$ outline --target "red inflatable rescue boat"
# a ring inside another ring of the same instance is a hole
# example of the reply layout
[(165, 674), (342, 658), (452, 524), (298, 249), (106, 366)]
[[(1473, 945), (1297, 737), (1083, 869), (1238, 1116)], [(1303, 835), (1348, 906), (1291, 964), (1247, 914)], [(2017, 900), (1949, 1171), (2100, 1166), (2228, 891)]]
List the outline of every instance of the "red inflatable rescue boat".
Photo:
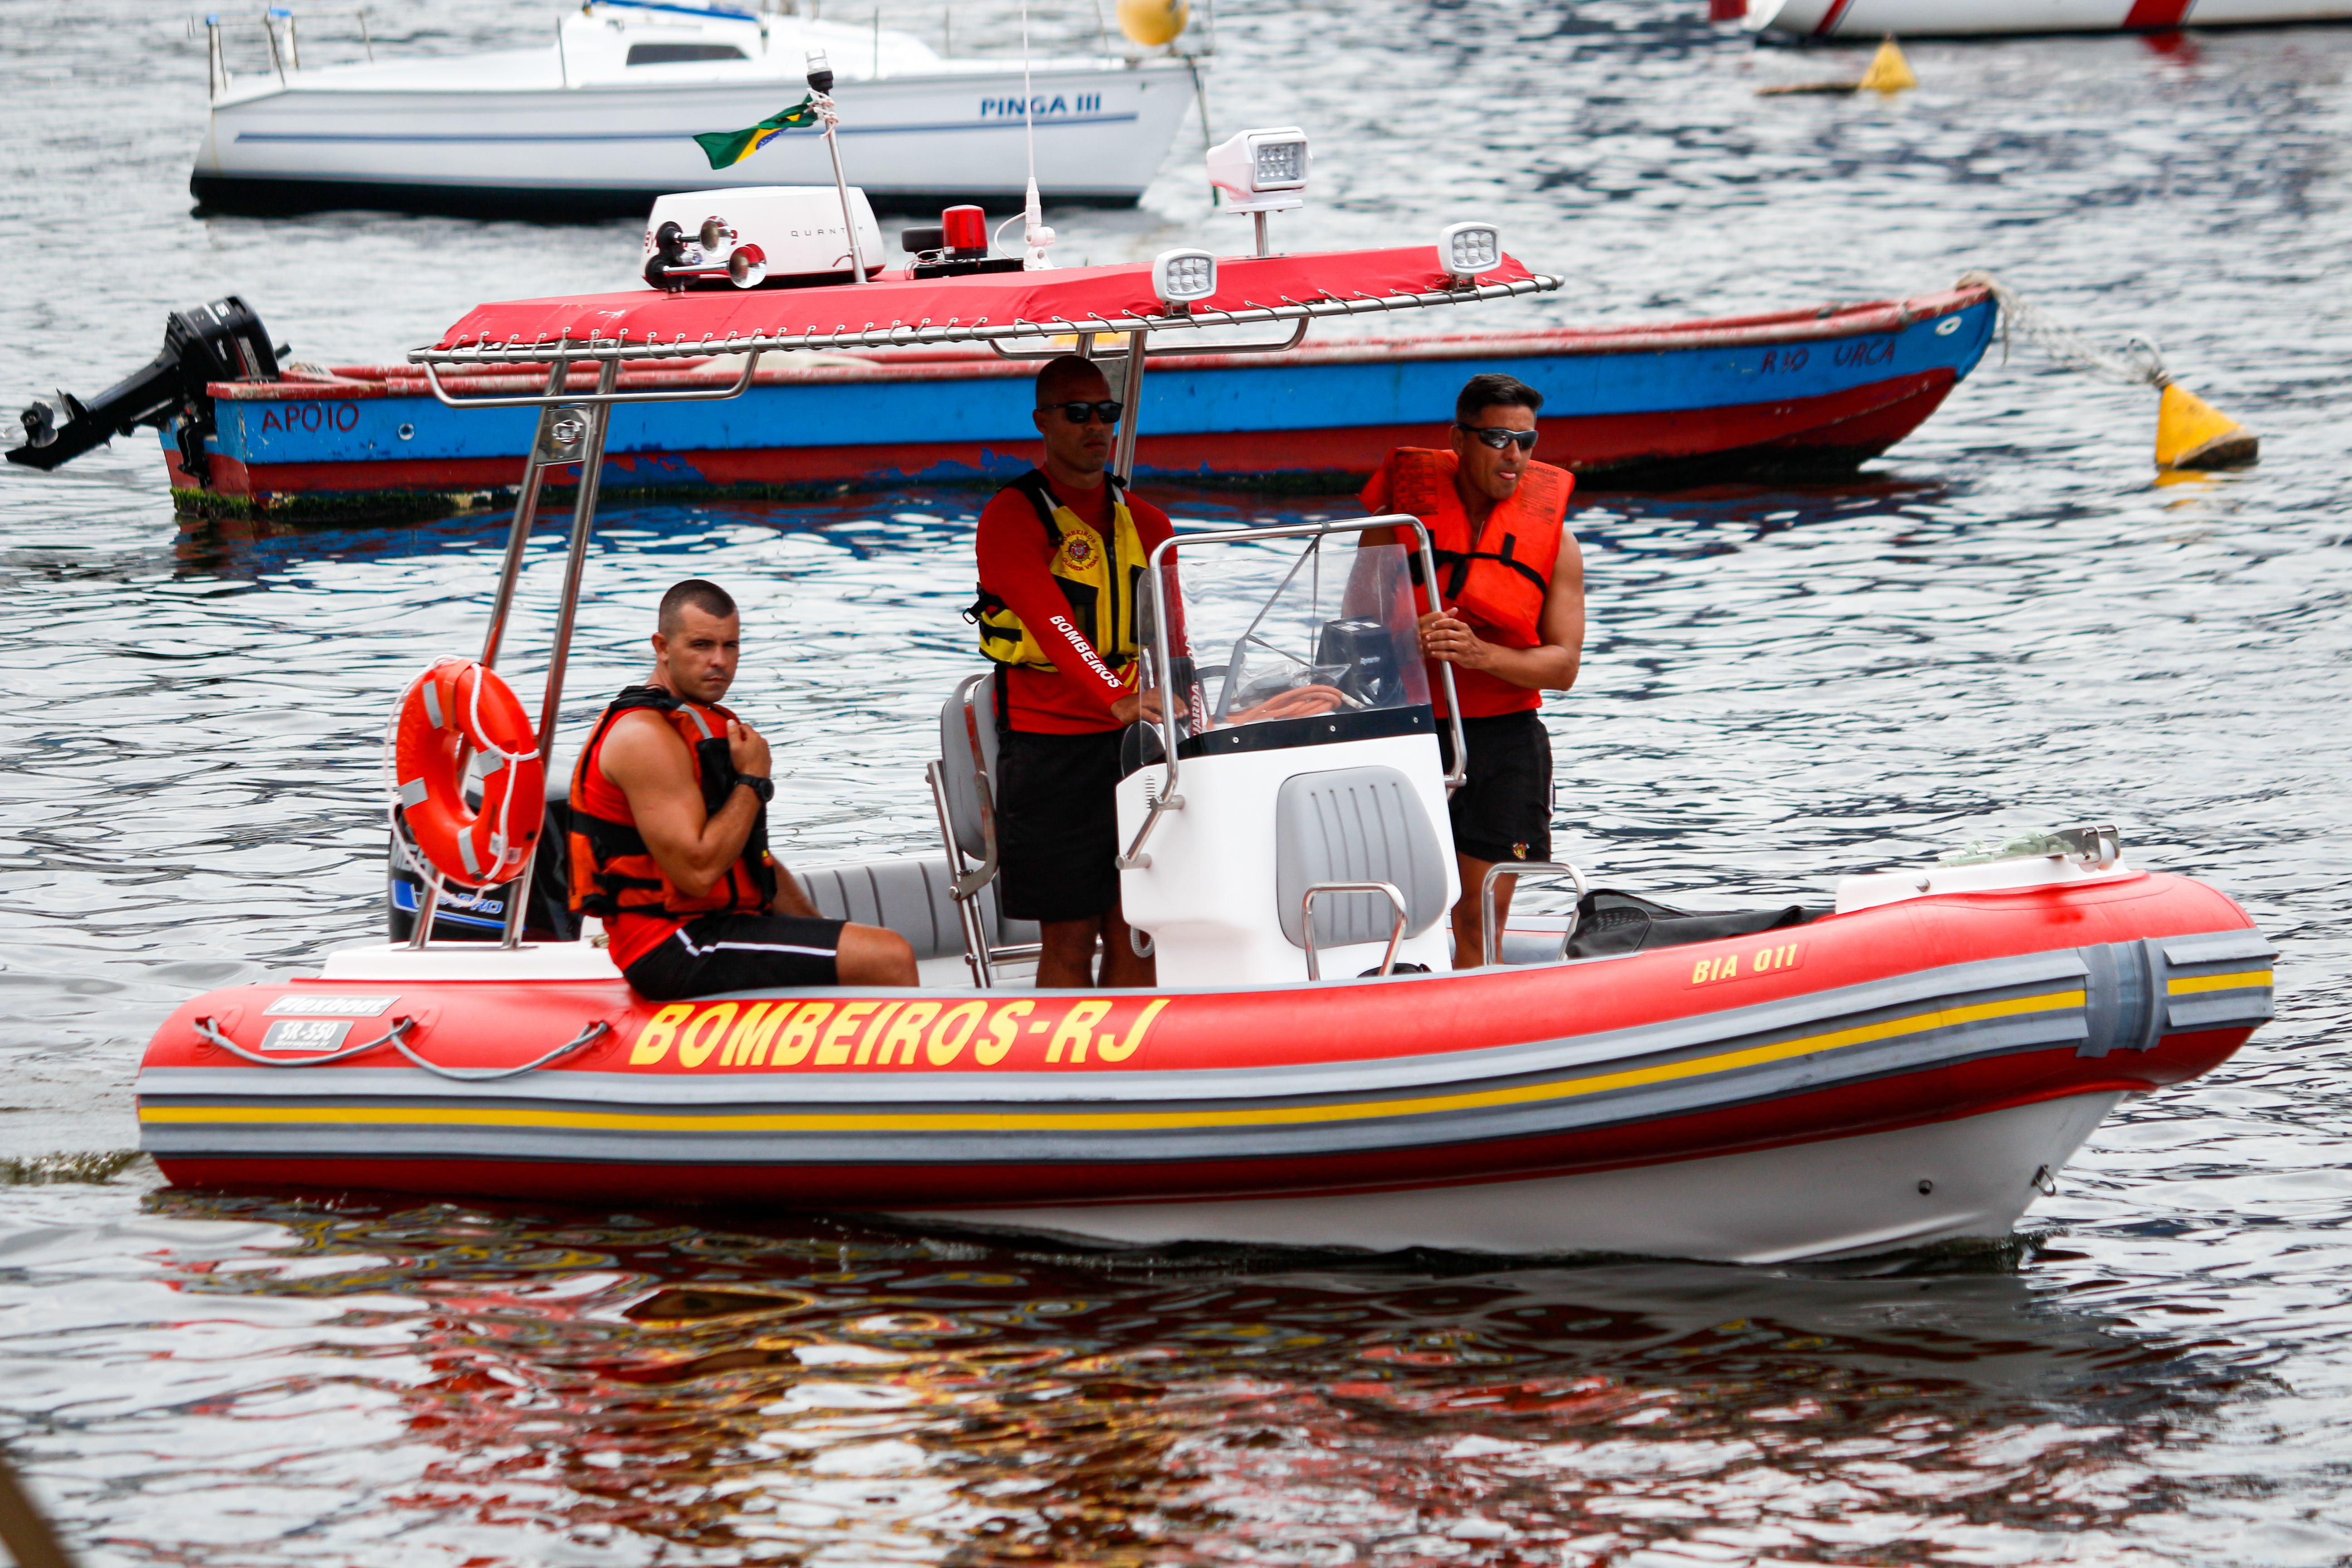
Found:
[[(2220, 1064), (2271, 1014), (2271, 947), (2227, 897), (2192, 880), (2129, 868), (2111, 828), (2072, 829), (1990, 854), (1837, 883), (1834, 910), (1705, 919), (1602, 892), (1552, 922), (1524, 917), (1480, 968), (1451, 973), (1445, 912), (1458, 895), (1433, 696), (1413, 641), (1409, 556), (1428, 542), (1412, 518), (1180, 533), (1148, 572), (1147, 682), (1184, 695), (1139, 731), (1119, 800), (1124, 908), (1158, 949), (1154, 991), (1039, 991), (1021, 977), (1034, 935), (995, 913), (991, 682), (975, 676), (947, 699), (931, 779), (944, 854), (797, 871), (824, 912), (898, 929), (926, 961), (916, 991), (780, 990), (655, 1005), (634, 996), (594, 933), (531, 932), (529, 871), (488, 890), (425, 845), (400, 942), (334, 952), (317, 973), (197, 997), (158, 1029), (137, 1083), (143, 1142), (173, 1182), (220, 1187), (355, 1187), (596, 1203), (696, 1202), (873, 1213), (1141, 1245), (1192, 1240), (1543, 1254), (1598, 1250), (1768, 1262), (2003, 1236), (2120, 1096), (2158, 1090)], [(522, 360), (551, 365), (541, 427), (480, 662), (494, 663), (546, 464), (583, 463), (566, 589), (533, 756), (551, 754), (607, 419), (623, 364), (727, 349), (760, 354), (880, 341), (982, 342), (1043, 357), (1058, 333), (1122, 368), (1129, 405), (1157, 342), (1268, 321), (1287, 344), (1317, 317), (1461, 303), (1558, 286), (1454, 229), (1443, 249), (1283, 258), (1279, 289), (1240, 293), (1265, 261), (1085, 268), (1063, 289), (1052, 270), (795, 289), (787, 298), (650, 292), (631, 310), (486, 306), (416, 361), (433, 371)], [(600, 393), (568, 390), (570, 363), (600, 366)], [(1364, 544), (1366, 529), (1394, 526), (1410, 542)], [(1133, 465), (1132, 421), (1113, 461)]]

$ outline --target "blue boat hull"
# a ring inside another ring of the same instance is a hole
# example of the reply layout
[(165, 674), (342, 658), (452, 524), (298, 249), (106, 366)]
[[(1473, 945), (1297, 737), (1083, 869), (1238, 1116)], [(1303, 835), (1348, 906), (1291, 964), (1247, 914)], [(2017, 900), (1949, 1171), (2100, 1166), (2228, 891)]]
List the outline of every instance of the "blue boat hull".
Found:
[[(1392, 446), (1441, 444), (1461, 382), (1484, 370), (1514, 374), (1544, 393), (1545, 458), (1613, 481), (1669, 486), (1729, 477), (1847, 471), (1908, 435), (1979, 362), (1997, 324), (1997, 306), (1979, 289), (1907, 300), (1678, 326), (1315, 345), (1273, 356), (1200, 354), (1151, 361), (1144, 381), (1138, 476), (1158, 482), (1339, 489), (1367, 474)], [(604, 482), (606, 491), (831, 494), (852, 489), (1000, 481), (1035, 460), (1029, 365), (979, 353), (879, 352), (768, 370), (733, 401), (622, 405), (614, 412)], [(530, 410), (457, 410), (435, 401), (412, 371), (345, 369), (318, 379), (215, 385), (216, 430), (205, 476), (180, 471), (169, 430), (163, 443), (184, 501), (196, 510), (362, 510), (506, 489), (517, 484), (537, 416)], [(476, 394), (541, 389), (540, 380), (502, 374), (461, 379)], [(713, 363), (682, 372), (644, 373), (645, 382), (708, 383), (733, 373)]]

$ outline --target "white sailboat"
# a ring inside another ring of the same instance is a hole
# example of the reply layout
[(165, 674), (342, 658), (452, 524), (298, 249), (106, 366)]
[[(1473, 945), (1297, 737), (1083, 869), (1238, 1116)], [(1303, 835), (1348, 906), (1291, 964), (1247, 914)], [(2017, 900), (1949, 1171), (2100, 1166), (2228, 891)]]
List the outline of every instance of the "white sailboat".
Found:
[(631, 0), (596, 0), (562, 16), (546, 48), (303, 68), (291, 26), (272, 23), (267, 71), (231, 76), (215, 26), (212, 109), (190, 184), (197, 201), (219, 210), (292, 210), (354, 206), (561, 217), (642, 213), (656, 194), (751, 184), (829, 184), (834, 177), (822, 138), (814, 129), (781, 133), (740, 164), (713, 171), (693, 136), (754, 125), (801, 100), (810, 50), (826, 51), (857, 183), (878, 205), (919, 209), (958, 200), (1019, 199), (1026, 174), (1024, 123), (1034, 124), (1035, 176), (1047, 200), (1132, 204), (1156, 173), (1197, 90), (1197, 58), (1102, 55), (1034, 60), (946, 58), (909, 33), (798, 16)]
[[(1938, 36), (2161, 30), (2169, 28), (2278, 24), (2352, 19), (2352, 0), (1746, 0), (1743, 17), (1737, 0), (1730, 10), (1749, 30), (1811, 38), (1876, 38), (1888, 35)], [(1719, 2), (1714, 15), (1723, 19), (1725, 8)]]

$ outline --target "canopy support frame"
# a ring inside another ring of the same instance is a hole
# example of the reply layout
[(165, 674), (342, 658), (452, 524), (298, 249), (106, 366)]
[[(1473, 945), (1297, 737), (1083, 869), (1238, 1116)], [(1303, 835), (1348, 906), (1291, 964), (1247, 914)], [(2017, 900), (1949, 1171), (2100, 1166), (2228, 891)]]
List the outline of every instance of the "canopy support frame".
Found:
[[(1559, 289), (1560, 278), (1535, 273), (1525, 279), (1378, 297), (1328, 298), (1233, 310), (1196, 308), (1181, 315), (948, 325), (741, 336), (631, 345), (624, 339), (562, 339), (413, 350), (407, 359), (421, 367), (435, 400), (450, 408), (539, 408), (542, 413), (509, 535), (481, 662), (488, 668), (504, 637), (548, 466), (580, 466), (562, 588), (538, 727), (539, 752), (551, 757), (601, 482), (612, 408), (621, 404), (728, 400), (748, 391), (764, 353), (984, 342), (1007, 359), (1052, 356), (1006, 353), (1003, 344), (1075, 335), (1089, 352), (1096, 335), (1125, 338), (1125, 352), (1102, 357), (1129, 359), (1126, 417), (1115, 450), (1115, 472), (1130, 479), (1139, 425), (1139, 391), (1146, 360), (1158, 354), (1280, 352), (1297, 344), (1311, 321), (1525, 296)], [(1425, 581), (1434, 593), (1436, 579), (1428, 531), (1419, 519), (1400, 515), (1370, 520), (1195, 532), (1167, 541), (1151, 554), (1151, 592), (1161, 598), (1160, 556), (1175, 544), (1363, 531), (1367, 527), (1409, 525), (1418, 538)], [(621, 390), (618, 380), (625, 366), (737, 353), (745, 359), (734, 380), (724, 386), (687, 390)], [(440, 378), (443, 369), (549, 366), (544, 392), (527, 395), (456, 396)], [(1295, 323), (1286, 340), (1152, 348), (1151, 334), (1279, 321)], [(1142, 848), (1162, 812), (1181, 808), (1171, 705), (1163, 711), (1167, 784), (1119, 863), (1123, 869), (1150, 865)], [(500, 947), (519, 947), (539, 847), (536, 844), (510, 888)], [(1456, 761), (1445, 782), (1449, 793), (1462, 785), (1465, 749), (1451, 665), (1441, 665)], [(425, 878), (410, 948), (426, 946), (441, 889), (438, 875)], [(556, 452), (559, 410), (570, 411), (585, 424), (578, 458)], [(571, 366), (582, 360), (600, 367), (594, 393), (574, 394), (565, 386)], [(1156, 629), (1162, 670), (1169, 669), (1164, 602)]]

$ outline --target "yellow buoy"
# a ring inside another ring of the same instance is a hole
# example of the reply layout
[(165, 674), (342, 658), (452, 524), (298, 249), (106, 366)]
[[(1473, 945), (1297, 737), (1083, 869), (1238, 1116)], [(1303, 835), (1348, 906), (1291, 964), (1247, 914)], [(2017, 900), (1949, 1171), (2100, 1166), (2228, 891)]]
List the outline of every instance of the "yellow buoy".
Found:
[(2178, 384), (2168, 384), (2162, 388), (2155, 449), (2157, 466), (2169, 469), (2211, 469), (2239, 468), (2252, 464), (2258, 457), (2259, 437)]
[(1893, 36), (1888, 36), (1879, 47), (1864, 74), (1859, 79), (1774, 85), (1757, 89), (1758, 96), (1817, 95), (1842, 95), (1873, 89), (1887, 97), (1918, 85)]
[(1189, 0), (1118, 0), (1117, 14), (1122, 34), (1139, 46), (1154, 47), (1170, 44), (1183, 32), (1189, 22)]
[(1885, 96), (1916, 87), (1917, 81), (1892, 35), (1885, 38), (1858, 85), (1858, 90), (1874, 90)]

